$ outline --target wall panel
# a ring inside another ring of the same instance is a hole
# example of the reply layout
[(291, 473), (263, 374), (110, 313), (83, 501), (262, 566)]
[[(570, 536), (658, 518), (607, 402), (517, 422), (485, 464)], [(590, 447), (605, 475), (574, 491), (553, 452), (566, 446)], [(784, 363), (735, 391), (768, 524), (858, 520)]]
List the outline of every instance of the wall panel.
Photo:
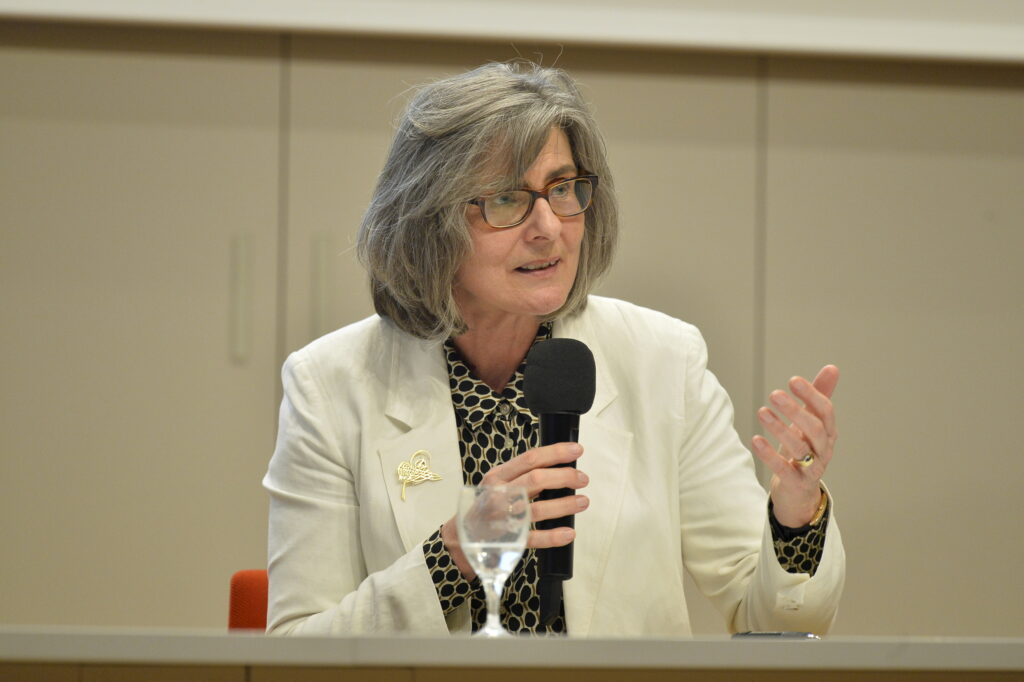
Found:
[(226, 623), (228, 578), (234, 569), (265, 564), (266, 502), (258, 484), (273, 444), (277, 207), (277, 41), (269, 36), (208, 35), (165, 31), (0, 24), (0, 277), (0, 376), (0, 548), (0, 621), (9, 623), (216, 625)]
[(1021, 69), (772, 60), (769, 81), (767, 190), (767, 300), (766, 382), (778, 384), (797, 369), (811, 373), (826, 361), (838, 364), (844, 373), (836, 394), (842, 438), (829, 475), (849, 556), (849, 581), (836, 632), (861, 634), (1022, 635), (1017, 567), (1024, 559), (1018, 536), (1022, 507), (1016, 487), (1024, 475), (1016, 424), (1024, 338), (1021, 267), (1024, 245), (1019, 216), (1024, 212), (1024, 73)]

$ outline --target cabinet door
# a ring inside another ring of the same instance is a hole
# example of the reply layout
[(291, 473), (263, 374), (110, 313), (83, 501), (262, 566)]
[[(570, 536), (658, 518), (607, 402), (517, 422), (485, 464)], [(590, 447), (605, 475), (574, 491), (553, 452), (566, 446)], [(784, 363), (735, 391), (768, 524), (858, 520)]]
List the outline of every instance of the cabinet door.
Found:
[(826, 361), (836, 363), (845, 374), (837, 390), (840, 441), (827, 475), (836, 500), (848, 561), (847, 583), (834, 634), (969, 636), (1024, 636), (1019, 568), (1024, 562), (1020, 484), (1024, 477), (1019, 431), (1024, 338), (1021, 265), (1024, 254), (1024, 192), (1024, 69), (981, 65), (819, 62), (778, 58), (769, 63), (766, 157), (766, 301), (765, 386), (779, 385), (798, 368), (812, 373)]
[(278, 39), (274, 37), (143, 29), (96, 28), (0, 23), (0, 345), (0, 519), (2, 623), (124, 624), (221, 626), (226, 623), (228, 582), (233, 569), (265, 565), (265, 497), (260, 486), (275, 434), (279, 96)]

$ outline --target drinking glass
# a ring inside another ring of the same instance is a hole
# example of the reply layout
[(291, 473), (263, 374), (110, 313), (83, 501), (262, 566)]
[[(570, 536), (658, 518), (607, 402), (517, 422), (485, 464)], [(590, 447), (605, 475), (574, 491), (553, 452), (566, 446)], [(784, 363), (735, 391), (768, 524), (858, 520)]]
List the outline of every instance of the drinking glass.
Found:
[(463, 488), (460, 494), (457, 515), (457, 527), (461, 549), (483, 583), (486, 595), (487, 621), (476, 634), (491, 637), (509, 636), (500, 623), (500, 602), (505, 583), (524, 551), (530, 529), (530, 501), (525, 488), (520, 486), (495, 485)]

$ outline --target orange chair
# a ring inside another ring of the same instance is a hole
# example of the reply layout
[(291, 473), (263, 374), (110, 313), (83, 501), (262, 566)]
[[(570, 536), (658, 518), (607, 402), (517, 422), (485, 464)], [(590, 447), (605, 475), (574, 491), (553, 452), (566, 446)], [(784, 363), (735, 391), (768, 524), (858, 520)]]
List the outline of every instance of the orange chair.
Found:
[(229, 615), (228, 626), (229, 630), (265, 630), (267, 617), (268, 581), (267, 570), (241, 570), (234, 573), (231, 579), (229, 605)]

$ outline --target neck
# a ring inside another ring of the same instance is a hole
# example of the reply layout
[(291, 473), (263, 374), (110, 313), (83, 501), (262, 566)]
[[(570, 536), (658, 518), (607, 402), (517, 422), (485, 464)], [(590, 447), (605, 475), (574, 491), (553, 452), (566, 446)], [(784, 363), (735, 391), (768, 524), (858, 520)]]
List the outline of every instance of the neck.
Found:
[(536, 318), (525, 317), (511, 319), (491, 325), (470, 326), (470, 330), (454, 339), (454, 344), (478, 377), (495, 391), (500, 392), (506, 385), (529, 350), (538, 331), (539, 323)]

